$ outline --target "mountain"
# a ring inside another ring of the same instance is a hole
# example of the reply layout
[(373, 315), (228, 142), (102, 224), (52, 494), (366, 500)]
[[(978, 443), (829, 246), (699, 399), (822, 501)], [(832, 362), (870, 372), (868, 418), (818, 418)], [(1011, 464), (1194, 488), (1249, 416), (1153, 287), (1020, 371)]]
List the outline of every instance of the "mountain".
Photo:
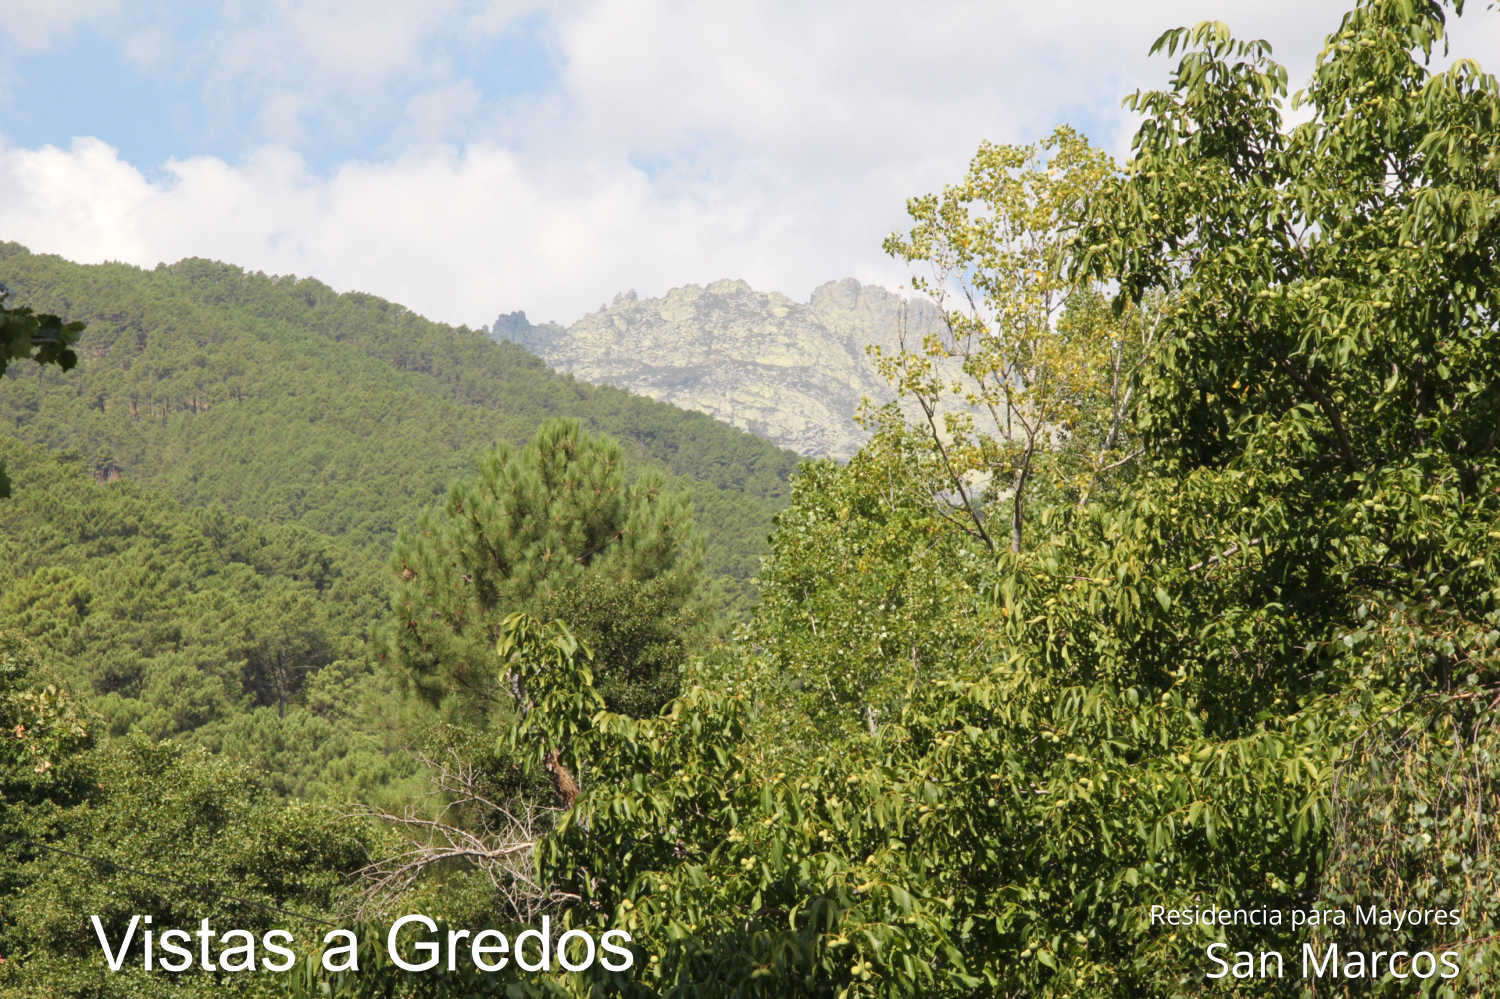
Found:
[(623, 443), (634, 468), (661, 471), (670, 486), (690, 491), (705, 540), (707, 567), (747, 593), (797, 456), (699, 414), (556, 374), (518, 345), (495, 343), (485, 331), (437, 324), (372, 294), (339, 294), (315, 280), (268, 276), (197, 258), (146, 270), (122, 264), (79, 265), (0, 242), (0, 274), (15, 303), (87, 322), (75, 371), (14, 365), (0, 385), (0, 427), (27, 443), (75, 450), (105, 479), (122, 477), (151, 487), (188, 506), (215, 506), (261, 522), (293, 524), (341, 540), (372, 564), (382, 564), (398, 531), (445, 495), (450, 481), (471, 475), (481, 454), (499, 440), (520, 444), (546, 418), (566, 415)]
[(868, 436), (853, 418), (863, 397), (883, 404), (893, 396), (866, 352), (869, 344), (893, 349), (902, 330), (917, 341), (941, 322), (939, 310), (926, 300), (908, 299), (848, 278), (819, 286), (804, 305), (778, 293), (757, 292), (740, 279), (675, 288), (660, 298), (641, 299), (631, 291), (565, 329), (555, 324), (532, 325), (522, 311), (501, 315), (491, 329), (492, 337), (525, 346), (554, 367), (590, 383), (614, 386), (712, 416), (806, 456), (848, 458)]

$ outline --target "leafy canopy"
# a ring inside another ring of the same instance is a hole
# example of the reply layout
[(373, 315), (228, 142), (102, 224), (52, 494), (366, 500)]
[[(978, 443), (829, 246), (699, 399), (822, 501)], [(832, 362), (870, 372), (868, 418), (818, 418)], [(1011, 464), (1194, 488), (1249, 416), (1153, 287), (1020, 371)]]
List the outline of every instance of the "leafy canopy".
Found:
[[(939, 643), (973, 650), (959, 662), (933, 657), (878, 721), (786, 766), (773, 736), (755, 740), (775, 688), (704, 678), (656, 718), (634, 721), (596, 709), (582, 664), (554, 660), (533, 678), (590, 763), (582, 795), (541, 848), (541, 872), (581, 899), (570, 921), (630, 928), (648, 962), (632, 984), (642, 993), (1121, 996), (1199, 993), (1206, 944), (1291, 949), (1318, 936), (1285, 928), (1201, 928), (1171, 934), (1149, 924), (1150, 905), (1290, 908), (1320, 900), (1460, 908), (1464, 928), (1407, 930), (1402, 948), (1458, 948), (1466, 972), (1444, 995), (1494, 991), (1499, 870), (1484, 822), (1500, 805), (1493, 706), (1500, 693), (1500, 466), (1495, 453), (1500, 317), (1500, 96), (1493, 80), (1465, 63), (1435, 74), (1423, 60), (1443, 36), (1444, 7), (1376, 0), (1354, 9), (1331, 38), (1305, 94), (1310, 120), (1283, 128), (1284, 74), (1260, 43), (1238, 43), (1216, 24), (1165, 35), (1161, 47), (1181, 56), (1168, 89), (1136, 98), (1145, 119), (1127, 175), (1096, 192), (1074, 261), (1133, 300), (1163, 294), (1162, 349), (1140, 382), (1141, 469), (1114, 503), (1048, 508), (1034, 544), (1000, 556), (943, 610), (963, 617)], [(920, 504), (910, 505), (870, 466), (811, 470), (767, 575), (777, 601), (764, 623), (792, 634), (747, 652), (811, 663), (854, 638), (889, 664), (875, 637), (888, 621), (904, 644), (920, 637), (901, 618), (893, 520), (915, 554), (930, 542)], [(878, 573), (869, 590), (799, 562), (795, 536), (848, 566)], [(1407, 994), (1409, 982), (1347, 982), (1349, 994)], [(837, 624), (824, 640), (801, 609)]]
[[(71, 346), (86, 324), (78, 321), (66, 322), (52, 314), (37, 314), (29, 307), (7, 307), (10, 291), (0, 284), (0, 376), (4, 376), (11, 361), (28, 357), (40, 365), (53, 364), (66, 371), (75, 366), (77, 357)], [(10, 485), (3, 463), (0, 463), (0, 499), (9, 496)]]
[(1038, 494), (1048, 503), (1063, 495), (1083, 500), (1107, 477), (1135, 457), (1129, 433), (1142, 363), (1157, 341), (1157, 325), (1135, 308), (1112, 315), (1104, 305), (1102, 284), (1077, 277), (1076, 237), (1089, 205), (1119, 171), (1111, 159), (1065, 126), (1029, 147), (982, 144), (962, 182), (908, 201), (912, 230), (886, 238), (885, 251), (929, 272), (913, 275), (912, 287), (931, 296), (943, 310), (944, 329), (886, 355), (875, 349), (877, 363), (928, 437), (928, 447), (946, 471), (940, 494), (953, 522), (995, 551), (991, 515), (1004, 507), (1010, 551), (1022, 551), (1028, 503)]

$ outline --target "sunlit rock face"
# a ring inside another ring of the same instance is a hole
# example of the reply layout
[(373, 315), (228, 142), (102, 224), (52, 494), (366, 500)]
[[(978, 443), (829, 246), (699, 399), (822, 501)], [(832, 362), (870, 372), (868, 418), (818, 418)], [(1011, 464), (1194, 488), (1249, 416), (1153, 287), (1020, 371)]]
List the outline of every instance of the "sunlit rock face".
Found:
[(534, 326), (520, 312), (500, 316), (492, 330), (495, 338), (520, 343), (557, 368), (588, 382), (613, 385), (684, 408), (700, 411), (807, 456), (848, 458), (868, 436), (854, 418), (862, 398), (884, 403), (893, 396), (865, 349), (872, 344), (893, 350), (903, 329), (914, 345), (941, 321), (938, 311), (926, 300), (908, 299), (849, 278), (817, 287), (806, 304), (780, 294), (758, 292), (739, 279), (679, 287), (659, 298), (640, 299), (631, 291), (565, 329), (555, 324)]

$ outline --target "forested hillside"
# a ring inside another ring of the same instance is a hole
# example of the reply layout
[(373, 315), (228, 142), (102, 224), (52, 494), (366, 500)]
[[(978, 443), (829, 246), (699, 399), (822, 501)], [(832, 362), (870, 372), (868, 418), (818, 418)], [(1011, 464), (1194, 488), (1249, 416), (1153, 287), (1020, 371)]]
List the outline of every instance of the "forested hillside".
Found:
[(384, 559), (399, 528), (412, 522), (496, 440), (520, 444), (546, 417), (567, 416), (623, 442), (638, 467), (660, 469), (692, 495), (710, 570), (742, 583), (754, 575), (775, 510), (784, 503), (796, 456), (698, 414), (559, 376), (517, 346), (494, 343), (485, 332), (438, 325), (373, 295), (336, 293), (316, 280), (267, 277), (209, 261), (191, 260), (149, 271), (118, 264), (83, 266), (0, 243), (0, 277), (11, 290), (13, 302), (87, 322), (75, 372), (16, 369), (0, 391), (0, 425), (24, 441), (76, 449), (103, 477), (121, 476), (154, 486), (189, 505), (219, 503), (231, 512), (270, 522), (293, 523), (343, 540), (376, 561)]
[(49, 452), (0, 439), (0, 458), (9, 468), (15, 495), (0, 503), (0, 618), (11, 635), (35, 642), (70, 689), (86, 695), (107, 734), (185, 740), (254, 764), (277, 792), (305, 794), (363, 794), (412, 770), (409, 761), (389, 756), (398, 745), (392, 706), (400, 702), (396, 687), (377, 676), (368, 642), (384, 614), (387, 580), (345, 545), (292, 524), (268, 525), (212, 508), (189, 508), (131, 481), (100, 482), (77, 454)]

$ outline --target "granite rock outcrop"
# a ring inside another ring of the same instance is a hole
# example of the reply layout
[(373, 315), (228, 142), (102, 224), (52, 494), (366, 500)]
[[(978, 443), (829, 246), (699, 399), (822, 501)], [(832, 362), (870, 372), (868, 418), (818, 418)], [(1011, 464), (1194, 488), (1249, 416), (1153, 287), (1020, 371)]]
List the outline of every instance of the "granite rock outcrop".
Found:
[(568, 326), (531, 324), (521, 311), (499, 316), (491, 335), (526, 346), (554, 367), (591, 383), (612, 385), (684, 408), (700, 411), (809, 457), (849, 458), (868, 436), (854, 418), (864, 397), (881, 404), (893, 397), (891, 389), (878, 373), (867, 349), (871, 345), (894, 349), (903, 330), (916, 342), (941, 322), (940, 312), (928, 300), (907, 298), (849, 278), (820, 285), (805, 304), (774, 292), (758, 292), (741, 279), (678, 287), (658, 298), (641, 299), (632, 291), (616, 296), (612, 303)]

